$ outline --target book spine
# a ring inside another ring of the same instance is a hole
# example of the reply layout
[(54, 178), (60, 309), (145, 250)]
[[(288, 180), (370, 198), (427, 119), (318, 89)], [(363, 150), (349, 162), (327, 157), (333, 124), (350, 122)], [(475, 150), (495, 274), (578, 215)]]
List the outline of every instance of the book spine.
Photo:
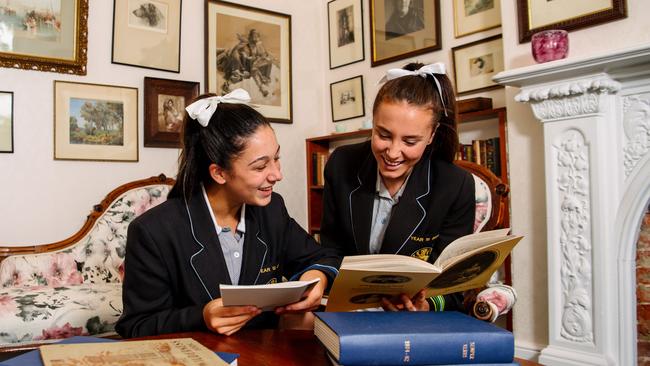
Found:
[(511, 333), (491, 334), (480, 332), (447, 334), (443, 333), (425, 334), (387, 334), (343, 336), (340, 339), (340, 346), (339, 363), (346, 366), (375, 365), (379, 366), (390, 365), (430, 365), (453, 364), (506, 363), (512, 363), (514, 356), (514, 339)]

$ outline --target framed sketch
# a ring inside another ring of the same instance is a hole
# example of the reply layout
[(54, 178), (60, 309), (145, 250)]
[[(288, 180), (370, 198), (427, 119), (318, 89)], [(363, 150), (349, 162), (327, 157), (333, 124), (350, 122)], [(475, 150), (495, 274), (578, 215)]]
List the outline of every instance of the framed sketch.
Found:
[(11, 92), (0, 91), (0, 153), (13, 153), (13, 93)]
[(121, 64), (180, 73), (180, 46), (181, 14), (181, 0), (115, 0), (114, 4), (113, 23), (112, 62), (116, 64)]
[(47, 1), (39, 0), (5, 0), (0, 2), (0, 67), (17, 68), (71, 74), (85, 75), (87, 58), (87, 34), (88, 0)]
[(492, 81), (492, 77), (498, 73), (504, 70), (503, 50), (503, 44), (501, 34), (481, 40), (452, 48), (452, 54), (456, 91), (459, 95), (472, 93), (502, 87)]
[(501, 26), (501, 0), (453, 0), (454, 10), (454, 30), (456, 38), (482, 31), (483, 31)]
[(569, 31), (592, 26), (627, 17), (626, 0), (583, 0), (579, 1), (571, 0), (517, 0), (517, 4), (519, 35), (519, 43), (529, 42), (534, 33), (544, 30), (553, 29), (561, 29)]
[(185, 107), (191, 103), (199, 94), (199, 82), (193, 82), (145, 77), (144, 82), (144, 147), (157, 147), (180, 148), (181, 144), (181, 133), (183, 121), (185, 113)]
[(207, 0), (206, 5), (206, 36), (206, 86), (207, 92), (223, 95), (237, 88), (242, 88), (248, 91), (251, 96), (251, 103), (257, 105), (260, 112), (272, 122), (291, 123), (292, 119), (291, 60), (291, 19), (290, 15), (255, 8), (217, 0)]
[(332, 118), (334, 122), (337, 122), (354, 118), (361, 117), (365, 115), (363, 84), (363, 76), (358, 76), (343, 80), (330, 84)]
[(370, 0), (371, 48), (371, 66), (375, 66), (430, 52), (441, 49), (440, 12), (439, 0)]
[(328, 3), (328, 25), (329, 43), (330, 69), (332, 69), (364, 60), (363, 8), (361, 0), (333, 0)]
[(61, 160), (130, 161), (138, 161), (138, 92), (137, 88), (58, 81), (54, 81), (54, 160)]

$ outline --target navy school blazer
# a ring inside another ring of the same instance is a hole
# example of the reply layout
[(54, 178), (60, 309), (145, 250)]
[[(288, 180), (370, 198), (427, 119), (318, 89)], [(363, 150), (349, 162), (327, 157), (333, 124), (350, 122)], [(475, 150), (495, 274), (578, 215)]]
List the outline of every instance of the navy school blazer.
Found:
[[(202, 330), (207, 329), (202, 316), (202, 309), (210, 300), (220, 298), (219, 284), (231, 284), (216, 230), (200, 189), (186, 204), (183, 198), (172, 198), (146, 212), (131, 223), (128, 230), (123, 289), (123, 313), (116, 325), (117, 332), (124, 337), (137, 337), (165, 333)], [(247, 206), (242, 266), (239, 284), (246, 285), (274, 283), (287, 279), (297, 279), (305, 270), (320, 269), (326, 274), (331, 284), (338, 271), (341, 259), (332, 250), (318, 245), (288, 214), (283, 200), (280, 195), (273, 193), (271, 201), (267, 206)], [(246, 327), (274, 327), (277, 323), (277, 318), (273, 312), (264, 312), (247, 323)]]
[[(455, 239), (473, 232), (475, 209), (475, 189), (473, 175), (463, 169), (433, 156), (429, 145), (420, 161), (415, 165), (399, 202), (394, 208), (379, 253), (398, 254), (416, 257), (431, 263), (435, 262), (442, 250)], [(370, 147), (370, 140), (362, 143), (340, 146), (332, 153), (325, 167), (325, 182), (321, 228), (321, 242), (323, 246), (335, 249), (340, 256), (364, 254), (369, 254), (369, 241), (377, 175), (377, 164)], [(463, 310), (461, 294), (445, 295), (447, 310)]]

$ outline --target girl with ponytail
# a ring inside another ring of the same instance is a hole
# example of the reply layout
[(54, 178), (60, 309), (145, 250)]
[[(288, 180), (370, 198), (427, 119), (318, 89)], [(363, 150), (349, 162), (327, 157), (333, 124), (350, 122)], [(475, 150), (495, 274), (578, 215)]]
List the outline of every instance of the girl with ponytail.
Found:
[[(280, 164), (280, 148), (272, 128), (264, 117), (246, 104), (250, 99), (246, 91), (238, 89), (225, 96), (204, 95), (186, 108), (183, 133), (183, 145), (176, 182), (166, 201), (133, 220), (128, 229), (123, 290), (123, 313), (115, 328), (124, 337), (137, 337), (176, 332), (207, 330), (230, 336), (243, 327), (276, 327), (281, 314), (305, 313), (318, 307), (325, 289), (336, 275), (340, 260), (333, 250), (322, 247), (289, 216), (281, 196), (273, 192), (273, 186), (282, 179)], [(220, 294), (220, 284), (255, 285), (296, 279), (309, 280), (320, 279), (300, 301), (265, 312), (254, 306), (224, 306)]]
[[(338, 147), (331, 155), (325, 167), (325, 183), (321, 229), (321, 245), (337, 250), (338, 255), (386, 253), (414, 256), (433, 263), (445, 247), (457, 238), (472, 233), (475, 210), (474, 181), (471, 174), (453, 164), (458, 145), (456, 126), (456, 99), (451, 83), (445, 72), (445, 65), (441, 63), (426, 65), (413, 63), (399, 69), (389, 69), (373, 104), (373, 127), (370, 141)], [(382, 307), (386, 310), (463, 310), (463, 298), (461, 293), (429, 298), (421, 291), (411, 300), (405, 295), (392, 300), (384, 299)]]

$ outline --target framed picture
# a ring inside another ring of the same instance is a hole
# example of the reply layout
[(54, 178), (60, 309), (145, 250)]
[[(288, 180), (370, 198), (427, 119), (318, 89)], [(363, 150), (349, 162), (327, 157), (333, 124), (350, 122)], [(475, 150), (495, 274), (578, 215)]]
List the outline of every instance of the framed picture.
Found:
[(354, 118), (361, 117), (365, 115), (363, 84), (363, 76), (358, 76), (343, 80), (330, 84), (332, 118), (334, 122), (337, 122)]
[(439, 0), (370, 0), (371, 48), (371, 66), (375, 66), (441, 49), (440, 12)]
[(0, 3), (0, 67), (17, 68), (71, 74), (85, 75), (87, 58), (87, 34), (88, 0), (49, 1), (35, 0), (5, 0)]
[(114, 0), (113, 26), (112, 63), (121, 64), (174, 72), (180, 72), (180, 54), (181, 0)]
[(181, 132), (183, 120), (185, 113), (185, 107), (191, 103), (191, 101), (199, 95), (199, 83), (184, 81), (145, 77), (144, 82), (144, 147), (156, 147), (179, 148), (181, 144)]
[(13, 92), (8, 92), (0, 91), (0, 153), (13, 153)]
[(58, 81), (54, 81), (54, 160), (61, 160), (130, 161), (138, 161), (138, 92), (137, 88)]
[(495, 88), (503, 87), (492, 81), (492, 77), (498, 73), (504, 70), (503, 50), (502, 35), (497, 35), (489, 38), (452, 48), (452, 57), (453, 61), (456, 90), (457, 94), (462, 95)]
[(246, 89), (251, 96), (251, 103), (257, 105), (260, 112), (272, 122), (292, 123), (291, 56), (291, 19), (290, 15), (255, 8), (216, 0), (207, 0), (206, 5), (206, 64), (206, 87), (208, 92), (223, 95), (237, 88)]
[(361, 0), (333, 0), (328, 3), (328, 23), (329, 43), (330, 69), (332, 69), (364, 60), (363, 8)]
[(501, 0), (453, 0), (454, 10), (454, 30), (456, 38), (482, 31), (483, 31), (501, 26)]
[(592, 26), (627, 17), (626, 0), (593, 0), (589, 1), (583, 0), (579, 1), (571, 0), (517, 0), (518, 23), (519, 29), (519, 43), (529, 42), (534, 33), (544, 30), (553, 29), (573, 30)]

